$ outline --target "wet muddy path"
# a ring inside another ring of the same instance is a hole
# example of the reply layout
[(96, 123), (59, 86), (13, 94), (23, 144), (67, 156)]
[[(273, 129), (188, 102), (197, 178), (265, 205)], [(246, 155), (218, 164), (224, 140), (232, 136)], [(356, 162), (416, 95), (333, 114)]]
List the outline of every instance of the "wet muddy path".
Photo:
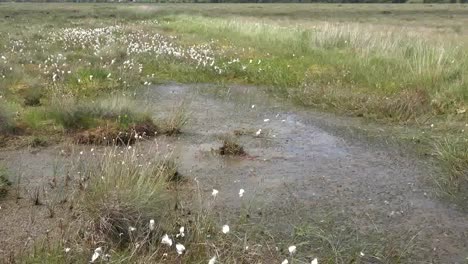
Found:
[[(173, 84), (150, 87), (142, 93), (141, 100), (153, 110), (156, 117), (163, 117), (183, 104), (189, 114), (189, 123), (178, 137), (158, 137), (157, 142), (163, 151), (171, 150), (179, 165), (181, 174), (198, 181), (203, 192), (209, 196), (213, 188), (219, 190), (216, 206), (223, 221), (229, 222), (242, 205), (239, 201), (238, 193), (241, 188), (245, 189), (244, 201), (248, 201), (250, 213), (255, 221), (286, 232), (290, 231), (292, 226), (319, 221), (331, 215), (339, 215), (341, 219), (335, 221), (348, 224), (364, 233), (375, 232), (393, 234), (392, 238), (401, 239), (401, 243), (416, 244), (415, 263), (466, 263), (468, 256), (468, 216), (436, 198), (432, 187), (424, 183), (435, 173), (429, 160), (421, 160), (381, 140), (367, 140), (365, 136), (351, 132), (353, 124), (338, 118), (288, 106), (278, 100), (270, 99), (256, 88), (242, 87), (232, 87), (226, 96), (214, 96), (212, 88)], [(62, 147), (58, 146), (31, 153), (26, 150), (0, 153), (0, 161), (15, 169), (20, 164), (24, 181), (31, 185), (51, 178), (56, 162), (65, 158), (58, 155)], [(220, 136), (236, 132), (237, 138), (249, 155), (242, 157), (226, 157), (218, 155), (215, 150), (221, 146)], [(10, 235), (9, 226), (0, 226), (0, 237)], [(0, 222), (14, 221), (1, 211)], [(143, 149), (153, 144), (143, 143), (139, 147)], [(8, 210), (8, 205), (2, 209)]]

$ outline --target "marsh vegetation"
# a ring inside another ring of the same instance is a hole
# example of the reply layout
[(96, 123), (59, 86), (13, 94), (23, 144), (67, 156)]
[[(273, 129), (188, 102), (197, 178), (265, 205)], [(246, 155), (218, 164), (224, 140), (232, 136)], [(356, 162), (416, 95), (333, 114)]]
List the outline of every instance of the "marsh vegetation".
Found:
[[(82, 263), (87, 261), (118, 263), (280, 263), (286, 259), (291, 263), (309, 263), (317, 258), (320, 263), (406, 263), (413, 261), (459, 261), (465, 258), (459, 237), (448, 234), (444, 246), (453, 250), (426, 256), (428, 242), (441, 234), (422, 234), (384, 227), (386, 219), (406, 215), (406, 207), (392, 208), (388, 216), (370, 206), (366, 212), (372, 224), (370, 229), (348, 219), (347, 214), (358, 213), (355, 204), (377, 200), (388, 206), (390, 202), (374, 195), (371, 188), (416, 202), (426, 198), (429, 185), (433, 213), (449, 212), (448, 219), (453, 221), (451, 232), (462, 230), (468, 196), (468, 112), (468, 32), (466, 28), (468, 7), (464, 5), (231, 5), (23, 4), (1, 3), (0, 9), (0, 148), (11, 157), (24, 150), (33, 153), (58, 152), (60, 166), (52, 169), (52, 178), (32, 179), (29, 187), (24, 184), (33, 173), (20, 171), (19, 164), (8, 163), (8, 170), (0, 169), (0, 199), (9, 214), (18, 209), (18, 219), (35, 214), (46, 217), (50, 227), (34, 227), (30, 243), (19, 247), (19, 238), (10, 234), (0, 259), (12, 263)], [(319, 166), (330, 163), (329, 157), (348, 171), (336, 173), (354, 186), (348, 176), (360, 168), (366, 176), (384, 177), (388, 186), (382, 187), (369, 177), (369, 191), (360, 185), (342, 189), (340, 182), (323, 188), (336, 190), (336, 196), (324, 191), (324, 197), (334, 197), (318, 201), (313, 191), (298, 192), (298, 182), (288, 182), (287, 193), (276, 178), (262, 180), (265, 186), (257, 188), (267, 193), (269, 188), (281, 192), (265, 208), (254, 197), (255, 187), (238, 185), (240, 180), (209, 180), (196, 177), (202, 163), (210, 177), (214, 171), (231, 176), (242, 170), (243, 184), (249, 184), (257, 169), (285, 179), (311, 172), (320, 184), (328, 172)], [(309, 124), (321, 119), (306, 119), (323, 110), (349, 119), (345, 122), (330, 118), (341, 131), (358, 131), (381, 142), (395, 141), (410, 148), (402, 158), (388, 146), (383, 147), (384, 154), (372, 148), (340, 146), (339, 132), (327, 134)], [(168, 88), (153, 99), (152, 91), (172, 82), (211, 85), (209, 89)], [(336, 211), (335, 198), (357, 190), (370, 195), (366, 201), (354, 195), (345, 209)], [(182, 160), (189, 154), (199, 159), (181, 174), (172, 145), (188, 147), (178, 153)], [(204, 161), (210, 151), (203, 151), (203, 144), (216, 148), (226, 162), (217, 167), (217, 160)], [(393, 165), (395, 173), (407, 173), (408, 182), (393, 182), (402, 178), (387, 179)], [(317, 219), (298, 212), (310, 207), (317, 204)], [(419, 160), (431, 165), (425, 179), (416, 175), (425, 173)], [(255, 86), (255, 96), (234, 88)], [(235, 103), (221, 101), (236, 95), (244, 98)], [(270, 99), (296, 114), (271, 106)], [(351, 153), (358, 159), (354, 164), (342, 153)], [(321, 161), (314, 165), (296, 155)], [(393, 157), (388, 161), (373, 158), (379, 155)], [(249, 170), (235, 167), (237, 163), (247, 164)], [(27, 225), (38, 226), (37, 222), (29, 221)], [(284, 206), (282, 198), (292, 203)], [(211, 96), (200, 100), (202, 93)]]

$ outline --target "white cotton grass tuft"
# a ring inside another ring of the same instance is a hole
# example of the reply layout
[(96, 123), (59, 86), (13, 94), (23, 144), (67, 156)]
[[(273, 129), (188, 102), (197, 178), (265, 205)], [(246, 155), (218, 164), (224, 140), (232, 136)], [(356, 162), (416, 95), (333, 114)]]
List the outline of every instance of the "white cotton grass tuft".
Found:
[(225, 234), (226, 234), (230, 232), (230, 227), (228, 225), (224, 225), (222, 228), (222, 232)]
[(183, 254), (186, 249), (185, 250), (185, 246), (179, 243), (177, 244), (176, 245), (176, 250), (179, 255)]
[(256, 133), (256, 136), (259, 136), (261, 134), (262, 130), (263, 129), (259, 129)]
[(153, 219), (151, 219), (149, 223), (149, 227), (150, 231), (154, 231), (155, 227), (155, 220)]
[(289, 246), (288, 250), (290, 254), (292, 254), (296, 253), (296, 249), (297, 250), (296, 246), (292, 245), (293, 246)]
[(131, 226), (129, 228), (130, 233), (131, 232), (137, 231), (136, 230), (136, 228)]
[(185, 229), (182, 225), (182, 227), (180, 227), (179, 232), (176, 236), (178, 239), (179, 235), (181, 237), (185, 237)]
[(91, 258), (91, 261), (89, 262), (93, 263), (101, 256), (103, 252), (101, 247), (97, 247), (99, 248), (96, 248)]
[(287, 264), (290, 262), (286, 259), (282, 261), (281, 264)]
[(212, 257), (208, 262), (208, 264), (215, 264), (216, 262), (216, 256)]
[(360, 256), (363, 257), (366, 255), (362, 252), (360, 252)]
[(71, 251), (71, 248), (66, 248), (64, 249), (65, 253), (67, 253)]
[(213, 189), (212, 192), (212, 196), (215, 197), (218, 195), (219, 191), (217, 189)]
[(173, 243), (172, 241), (166, 233), (162, 238), (161, 243), (166, 245), (170, 247), (170, 245), (171, 247)]
[(318, 264), (318, 260), (319, 259), (315, 258), (311, 261), (311, 264)]
[(244, 189), (240, 189), (239, 192), (239, 197), (243, 197), (245, 190)]

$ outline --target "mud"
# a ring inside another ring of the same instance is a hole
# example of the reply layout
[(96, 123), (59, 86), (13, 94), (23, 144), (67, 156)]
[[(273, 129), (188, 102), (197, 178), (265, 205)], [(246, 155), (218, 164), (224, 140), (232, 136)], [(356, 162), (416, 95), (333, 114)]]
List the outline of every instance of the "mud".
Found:
[[(152, 87), (141, 93), (141, 100), (155, 109), (154, 117), (163, 117), (172, 112), (176, 106), (184, 102), (189, 114), (189, 123), (177, 137), (161, 137), (157, 139), (162, 151), (172, 151), (179, 165), (179, 172), (186, 177), (197, 180), (207, 198), (214, 187), (219, 191), (215, 204), (222, 222), (231, 223), (243, 205), (248, 202), (250, 212), (253, 218), (278, 230), (290, 232), (293, 225), (315, 221), (337, 212), (342, 217), (341, 221), (352, 225), (364, 233), (381, 229), (405, 240), (410, 233), (417, 245), (414, 254), (414, 262), (453, 263), (464, 263), (468, 255), (468, 215), (453, 206), (436, 198), (434, 187), (426, 183), (437, 171), (430, 160), (420, 159), (401, 147), (388, 143), (384, 135), (379, 139), (368, 140), (366, 136), (355, 132), (355, 127), (361, 125), (351, 120), (300, 109), (280, 100), (273, 99), (252, 87), (231, 87), (228, 93), (214, 93), (212, 87), (207, 87), (172, 84)], [(21, 175), (24, 190), (39, 186), (53, 177), (55, 163), (65, 163), (64, 156), (59, 155), (64, 146), (57, 146), (32, 153), (28, 150), (0, 153), (0, 161)], [(14, 226), (19, 217), (26, 217), (31, 208), (8, 201), (0, 203), (3, 211), (0, 215), (0, 224), (1, 251), (21, 242), (2, 243), (14, 235), (18, 228)], [(223, 145), (220, 137), (227, 134), (235, 134), (248, 155), (236, 157), (218, 155), (217, 150)], [(31, 232), (24, 231), (20, 236), (26, 240)], [(140, 150), (154, 143), (143, 143), (138, 146)], [(245, 189), (244, 197), (238, 198), (240, 188)], [(45, 232), (44, 227), (35, 233)], [(15, 214), (20, 209), (22, 213)]]

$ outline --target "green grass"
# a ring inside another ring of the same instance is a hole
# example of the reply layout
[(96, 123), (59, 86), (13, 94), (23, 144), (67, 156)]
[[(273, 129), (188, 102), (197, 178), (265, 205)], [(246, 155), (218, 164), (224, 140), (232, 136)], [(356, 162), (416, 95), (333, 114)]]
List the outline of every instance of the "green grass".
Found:
[[(83, 192), (83, 196), (80, 200), (81, 209), (85, 218), (90, 220), (96, 234), (100, 234), (103, 241), (111, 242), (121, 246), (127, 246), (131, 243), (142, 242), (152, 238), (149, 236), (156, 236), (158, 240), (166, 226), (156, 226), (152, 233), (148, 226), (151, 219), (155, 220), (158, 225), (164, 223), (164, 218), (168, 215), (171, 208), (170, 197), (167, 189), (169, 180), (174, 174), (164, 166), (160, 166), (160, 161), (152, 159), (147, 162), (143, 161), (133, 152), (127, 152), (118, 161), (114, 156), (120, 151), (116, 148), (114, 152), (106, 154), (96, 167), (86, 166), (86, 178), (90, 180), (84, 183), (87, 187)], [(136, 230), (128, 231), (133, 226)], [(147, 163), (141, 166), (143, 162)]]
[(13, 118), (13, 113), (7, 107), (3, 101), (0, 101), (0, 134), (5, 134), (11, 132), (15, 126), (15, 122)]
[(50, 115), (56, 122), (68, 130), (77, 130), (94, 128), (102, 124), (106, 121), (118, 124), (119, 128), (126, 129), (151, 119), (149, 115), (137, 109), (134, 102), (126, 98), (120, 97), (112, 97), (114, 98), (100, 100), (92, 102), (87, 101), (83, 102), (65, 101), (57, 102), (51, 112)]

